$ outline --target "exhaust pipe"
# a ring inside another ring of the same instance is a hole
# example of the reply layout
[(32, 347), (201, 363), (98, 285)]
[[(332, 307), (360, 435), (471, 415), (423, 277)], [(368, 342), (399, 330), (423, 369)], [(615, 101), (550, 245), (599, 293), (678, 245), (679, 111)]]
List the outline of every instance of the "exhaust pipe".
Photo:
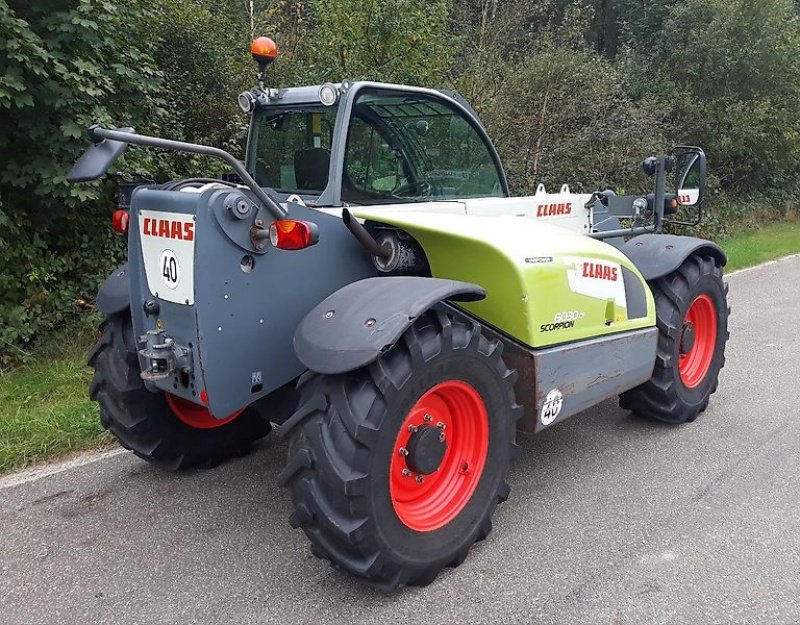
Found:
[(381, 247), (359, 221), (345, 208), (342, 211), (342, 218), (345, 225), (363, 247), (372, 255), (385, 260), (391, 256), (393, 251), (387, 246)]

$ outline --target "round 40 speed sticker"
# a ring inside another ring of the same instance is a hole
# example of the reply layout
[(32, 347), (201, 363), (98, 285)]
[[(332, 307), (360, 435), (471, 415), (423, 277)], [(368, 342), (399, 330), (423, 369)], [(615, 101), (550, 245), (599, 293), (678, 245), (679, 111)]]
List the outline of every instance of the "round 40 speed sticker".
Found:
[(541, 415), (540, 417), (542, 424), (546, 426), (551, 424), (556, 420), (560, 413), (563, 405), (563, 396), (559, 389), (552, 389), (547, 395), (541, 410)]
[(173, 251), (169, 249), (165, 249), (161, 255), (159, 264), (161, 276), (164, 282), (169, 289), (176, 289), (180, 281), (180, 268), (177, 257)]

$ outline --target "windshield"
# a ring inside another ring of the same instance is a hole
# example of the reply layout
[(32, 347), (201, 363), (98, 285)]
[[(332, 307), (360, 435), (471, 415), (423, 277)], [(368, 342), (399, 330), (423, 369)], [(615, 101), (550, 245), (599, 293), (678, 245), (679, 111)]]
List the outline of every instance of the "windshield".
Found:
[(301, 106), (282, 109), (266, 108), (256, 112), (252, 130), (249, 169), (260, 186), (267, 187), (286, 193), (320, 194), (327, 186), (331, 143), (338, 106)]

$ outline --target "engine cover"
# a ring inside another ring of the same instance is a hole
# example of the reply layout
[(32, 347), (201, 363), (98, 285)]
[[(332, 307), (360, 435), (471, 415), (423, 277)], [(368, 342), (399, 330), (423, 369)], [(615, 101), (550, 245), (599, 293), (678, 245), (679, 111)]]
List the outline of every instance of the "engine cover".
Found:
[(484, 301), (463, 304), (464, 308), (510, 336), (533, 348), (545, 347), (613, 333), (633, 330), (656, 325), (653, 298), (641, 274), (626, 256), (610, 245), (536, 219), (506, 214), (494, 217), (446, 213), (396, 210), (388, 208), (355, 211), (359, 218), (403, 228), (421, 244), (427, 256), (433, 276), (479, 284), (487, 291)]

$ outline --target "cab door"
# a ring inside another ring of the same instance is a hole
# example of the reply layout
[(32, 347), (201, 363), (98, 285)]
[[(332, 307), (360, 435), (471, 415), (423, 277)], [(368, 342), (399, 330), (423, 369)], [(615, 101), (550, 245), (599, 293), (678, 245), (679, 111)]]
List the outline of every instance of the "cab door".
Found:
[(394, 89), (367, 83), (357, 84), (353, 87), (341, 159), (340, 198), (341, 202), (365, 205), (448, 200), (487, 197), (507, 197), (508, 186), (496, 152), (477, 118), (455, 100), (431, 90)]

